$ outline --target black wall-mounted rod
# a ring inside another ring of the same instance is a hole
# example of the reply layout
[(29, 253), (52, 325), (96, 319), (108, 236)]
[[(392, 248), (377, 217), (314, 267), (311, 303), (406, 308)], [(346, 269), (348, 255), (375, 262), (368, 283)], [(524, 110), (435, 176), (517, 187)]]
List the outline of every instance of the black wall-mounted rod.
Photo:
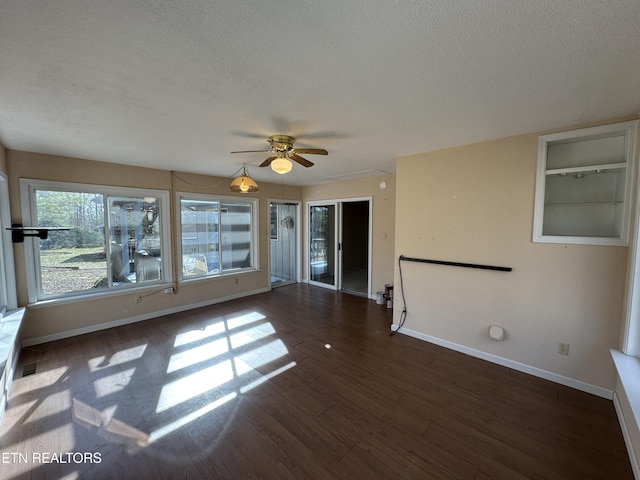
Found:
[(23, 243), (25, 237), (37, 237), (43, 240), (47, 240), (49, 231), (69, 231), (71, 228), (63, 227), (24, 227), (20, 224), (12, 224), (12, 227), (8, 227), (5, 229), (11, 231), (12, 235), (12, 243)]
[(499, 271), (508, 272), (512, 271), (512, 267), (507, 267), (487, 265), (467, 263), (445, 261), (437, 260), (425, 259), (410, 257), (405, 257), (404, 255), (400, 255), (399, 259), (402, 261), (406, 261), (424, 263), (460, 267), (481, 269)]

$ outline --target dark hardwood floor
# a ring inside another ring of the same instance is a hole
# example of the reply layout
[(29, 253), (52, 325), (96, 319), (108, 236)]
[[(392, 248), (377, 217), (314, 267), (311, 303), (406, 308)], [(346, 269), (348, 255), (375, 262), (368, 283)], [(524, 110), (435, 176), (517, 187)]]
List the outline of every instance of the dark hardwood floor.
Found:
[[(632, 472), (612, 402), (405, 336), (389, 336), (391, 311), (367, 299), (304, 285), (291, 285), (263, 294), (22, 350), (0, 434), (0, 479), (88, 478), (97, 479), (473, 479), (633, 479)], [(36, 363), (36, 373), (22, 378), (22, 366)]]

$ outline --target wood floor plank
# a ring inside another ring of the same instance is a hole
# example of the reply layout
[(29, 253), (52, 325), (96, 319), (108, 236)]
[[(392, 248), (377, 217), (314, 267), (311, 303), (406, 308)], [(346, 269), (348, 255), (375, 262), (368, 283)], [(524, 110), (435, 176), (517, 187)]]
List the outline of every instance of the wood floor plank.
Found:
[[(0, 477), (13, 480), (54, 478), (129, 479), (163, 478), (186, 479), (396, 479), (445, 480), (604, 479), (631, 480), (633, 476), (612, 402), (400, 334), (390, 337), (392, 311), (365, 298), (301, 284), (282, 287), (270, 292), (24, 349), (20, 356), (0, 433), (0, 459), (25, 455), (0, 465)], [(32, 456), (57, 453), (97, 455), (101, 462), (43, 462)], [(36, 362), (36, 374), (21, 378), (22, 366)]]
[[(354, 444), (350, 439), (340, 438), (333, 434), (332, 429), (327, 427), (320, 415), (310, 415), (308, 410), (300, 404), (285, 391), (273, 385), (267, 385), (259, 399), (253, 397), (252, 401), (259, 403), (260, 407), (282, 425), (301, 442), (323, 458), (328, 458), (332, 457), (337, 460), (343, 457)], [(281, 409), (283, 404), (288, 406), (286, 410)]]
[[(391, 421), (358, 414), (356, 405), (341, 404), (333, 407), (322, 415), (332, 424), (336, 430), (340, 430), (343, 434), (357, 438), (357, 446), (367, 452), (375, 452), (376, 464), (380, 466), (384, 465), (384, 470), (395, 472), (398, 478), (471, 479), (475, 474), (477, 468), (459, 457), (447, 464), (445, 456), (433, 456), (431, 449), (425, 448), (426, 442), (422, 436), (408, 434), (402, 430), (402, 426), (394, 425)], [(375, 477), (379, 478), (395, 478), (397, 477)]]

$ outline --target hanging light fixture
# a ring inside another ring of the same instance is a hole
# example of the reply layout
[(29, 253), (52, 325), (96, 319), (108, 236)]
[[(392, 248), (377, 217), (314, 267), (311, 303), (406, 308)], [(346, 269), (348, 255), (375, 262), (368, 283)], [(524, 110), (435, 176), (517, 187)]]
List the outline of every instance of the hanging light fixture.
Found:
[(258, 192), (259, 188), (257, 184), (249, 175), (246, 168), (245, 164), (242, 169), (242, 175), (239, 176), (233, 179), (231, 183), (229, 188), (231, 192), (242, 193), (251, 193)]
[(272, 161), (270, 165), (273, 171), (279, 174), (286, 174), (292, 170), (292, 162), (288, 160), (285, 153), (280, 153), (277, 158)]

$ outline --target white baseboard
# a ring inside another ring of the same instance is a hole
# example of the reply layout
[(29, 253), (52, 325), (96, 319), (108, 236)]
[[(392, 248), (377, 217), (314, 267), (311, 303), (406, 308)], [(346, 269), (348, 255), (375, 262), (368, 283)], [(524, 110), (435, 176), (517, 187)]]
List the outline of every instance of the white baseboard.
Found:
[(623, 436), (632, 469), (634, 476), (636, 480), (640, 479), (640, 466), (634, 451), (632, 442), (620, 402), (616, 393), (614, 391), (613, 398), (614, 406), (619, 422)]
[[(435, 337), (403, 327), (398, 332), (406, 335), (481, 359), (541, 378), (563, 385), (567, 386), (601, 397), (611, 400), (613, 397), (613, 391), (561, 375), (508, 359), (452, 342)], [(392, 324), (391, 328), (394, 332), (399, 326)]]
[(22, 347), (27, 347), (52, 341), (68, 338), (75, 336), (107, 329), (115, 327), (143, 321), (158, 317), (189, 310), (240, 298), (270, 291), (270, 288), (259, 289), (191, 304), (183, 305), (169, 309), (152, 312), (145, 314), (89, 326), (57, 333), (50, 335), (28, 339), (22, 341)]

